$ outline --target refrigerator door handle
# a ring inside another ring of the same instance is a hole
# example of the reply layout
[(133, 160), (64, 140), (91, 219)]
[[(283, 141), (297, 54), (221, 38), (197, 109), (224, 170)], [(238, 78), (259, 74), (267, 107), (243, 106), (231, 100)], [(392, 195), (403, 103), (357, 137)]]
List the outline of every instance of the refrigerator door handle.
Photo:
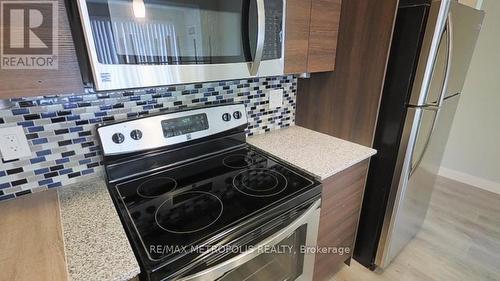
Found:
[(415, 162), (413, 160), (414, 155), (412, 154), (410, 163), (414, 163), (416, 163), (410, 166), (409, 177), (411, 177), (415, 171), (419, 166), (428, 148), (431, 139), (435, 130), (440, 109), (444, 101), (447, 92), (451, 69), (452, 63), (453, 41), (453, 34), (452, 19), (451, 14), (448, 14), (445, 29), (447, 36), (446, 38), (448, 47), (446, 59), (446, 70), (441, 89), (441, 92), (437, 103), (433, 103), (420, 106), (423, 109), (432, 110), (436, 111), (429, 136), (427, 138), (422, 151)]
[(436, 102), (433, 102), (419, 106), (423, 108), (430, 107), (441, 107), (443, 101), (448, 89), (448, 83), (450, 76), (451, 68), (452, 64), (453, 42), (453, 35), (452, 18), (451, 14), (448, 14), (444, 31), (442, 32), (446, 32), (446, 42), (448, 47), (446, 57), (446, 62), (445, 75), (441, 87), (441, 92)]
[(448, 83), (449, 81), (452, 64), (453, 58), (453, 27), (452, 16), (451, 12), (449, 13), (447, 17), (446, 26), (447, 36), (447, 40), (448, 50), (446, 62), (446, 72), (445, 77), (443, 81), (441, 93), (438, 102), (437, 107), (441, 107), (445, 98), (448, 88)]
[[(453, 42), (453, 34), (452, 19), (451, 14), (448, 14), (445, 25), (445, 27), (442, 32), (442, 37), (446, 32), (446, 39), (447, 46), (446, 59), (445, 74), (441, 86), (441, 91), (436, 101), (434, 101), (419, 105), (409, 104), (408, 107), (417, 108), (422, 108), (431, 109), (437, 110), (442, 104), (447, 92), (448, 88), (448, 81), (449, 81), (452, 64)], [(435, 61), (432, 72), (434, 73), (436, 65)], [(430, 89), (426, 89), (427, 93), (431, 90)]]
[[(440, 109), (437, 109), (431, 126), (430, 132), (424, 144), (423, 148), (416, 161), (414, 162), (413, 163), (413, 159), (415, 151), (416, 142), (413, 143), (412, 153), (410, 159), (410, 164), (408, 176), (408, 179), (412, 177), (413, 174), (417, 169), (420, 165), (425, 154), (429, 146), (430, 141), (432, 138), (433, 134), (434, 134), (437, 123), (439, 117)], [(422, 119), (422, 115), (420, 118), (421, 118), (419, 122), (419, 128), (421, 125)], [(416, 138), (419, 135), (417, 134)]]

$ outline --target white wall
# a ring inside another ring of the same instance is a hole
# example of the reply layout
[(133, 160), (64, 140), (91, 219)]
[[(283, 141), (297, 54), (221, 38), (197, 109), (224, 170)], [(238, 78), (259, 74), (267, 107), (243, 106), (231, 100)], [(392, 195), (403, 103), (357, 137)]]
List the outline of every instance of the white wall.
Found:
[(481, 9), (482, 3), (485, 0), (459, 0), (458, 2), (469, 6), (474, 7), (478, 9)]
[(483, 0), (482, 7), (486, 14), (482, 29), (467, 77), (459, 106), (453, 124), (442, 164), (440, 174), (444, 176), (492, 191), (500, 194), (500, 0)]

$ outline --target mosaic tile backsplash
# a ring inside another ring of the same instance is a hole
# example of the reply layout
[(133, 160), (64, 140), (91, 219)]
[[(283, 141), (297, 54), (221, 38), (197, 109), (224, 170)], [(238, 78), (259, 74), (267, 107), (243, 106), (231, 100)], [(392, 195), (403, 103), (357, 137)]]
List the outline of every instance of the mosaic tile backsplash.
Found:
[[(32, 157), (0, 163), (0, 201), (35, 192), (66, 185), (103, 174), (101, 153), (95, 130), (96, 124), (110, 121), (127, 119), (153, 113), (194, 106), (241, 102), (245, 103), (249, 122), (247, 136), (294, 125), (295, 120), (296, 92), (297, 80), (294, 76), (273, 77), (182, 85), (168, 87), (125, 91), (55, 95), (16, 99), (14, 107), (6, 110), (0, 110), (0, 128), (18, 125), (23, 126), (32, 152)], [(284, 89), (283, 106), (276, 109), (269, 109), (269, 89)]]

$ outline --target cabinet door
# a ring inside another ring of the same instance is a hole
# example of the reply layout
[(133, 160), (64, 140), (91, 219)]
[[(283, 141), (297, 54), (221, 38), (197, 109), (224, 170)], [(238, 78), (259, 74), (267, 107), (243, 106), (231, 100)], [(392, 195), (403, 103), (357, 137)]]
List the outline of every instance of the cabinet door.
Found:
[(335, 66), (335, 61), (339, 28), (341, 8), (341, 0), (312, 0), (311, 7), (311, 15), (309, 43), (307, 72), (313, 73), (318, 72), (333, 71)]
[(319, 232), (317, 246), (326, 248), (331, 247), (337, 247), (338, 253), (317, 253), (315, 258), (314, 281), (320, 281), (329, 280), (343, 265), (344, 261), (349, 260), (352, 254), (357, 230), (368, 166), (368, 160), (365, 160), (323, 181), (322, 201)]
[(311, 18), (311, 0), (288, 0), (286, 10), (286, 26), (285, 30), (286, 34), (285, 39), (285, 74), (304, 73), (307, 71), (309, 40), (309, 35), (310, 31), (309, 27)]
[[(69, 93), (83, 93), (83, 84), (77, 57), (75, 53), (73, 40), (68, 19), (64, 0), (59, 0), (55, 1), (48, 1), (57, 5), (58, 33), (57, 32), (58, 65), (57, 69), (5, 69), (0, 65), (0, 99), (4, 99), (20, 97)], [(15, 28), (7, 24), (0, 23), (0, 28), (4, 28), (5, 31)], [(39, 28), (38, 33), (45, 34), (49, 31), (43, 26)], [(26, 17), (25, 21), (29, 20)]]

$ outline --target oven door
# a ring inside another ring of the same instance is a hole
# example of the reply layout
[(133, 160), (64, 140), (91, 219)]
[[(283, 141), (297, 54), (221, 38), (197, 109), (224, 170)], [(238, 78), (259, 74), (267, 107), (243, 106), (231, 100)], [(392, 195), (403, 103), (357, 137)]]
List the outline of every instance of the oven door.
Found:
[(286, 280), (299, 280), (310, 281), (313, 277), (313, 273), (315, 257), (314, 253), (305, 251), (306, 247), (316, 247), (320, 215), (320, 205), (321, 201), (319, 198), (297, 218), (286, 227), (278, 231), (243, 253), (226, 261), (213, 266), (204, 270), (179, 279), (185, 281), (218, 280), (218, 281), (263, 280), (271, 280), (275, 281)]
[(92, 77), (96, 90), (107, 90), (158, 86), (163, 85), (244, 78), (258, 76), (283, 75), (283, 33), (285, 0), (77, 0), (76, 3), (92, 72)]

